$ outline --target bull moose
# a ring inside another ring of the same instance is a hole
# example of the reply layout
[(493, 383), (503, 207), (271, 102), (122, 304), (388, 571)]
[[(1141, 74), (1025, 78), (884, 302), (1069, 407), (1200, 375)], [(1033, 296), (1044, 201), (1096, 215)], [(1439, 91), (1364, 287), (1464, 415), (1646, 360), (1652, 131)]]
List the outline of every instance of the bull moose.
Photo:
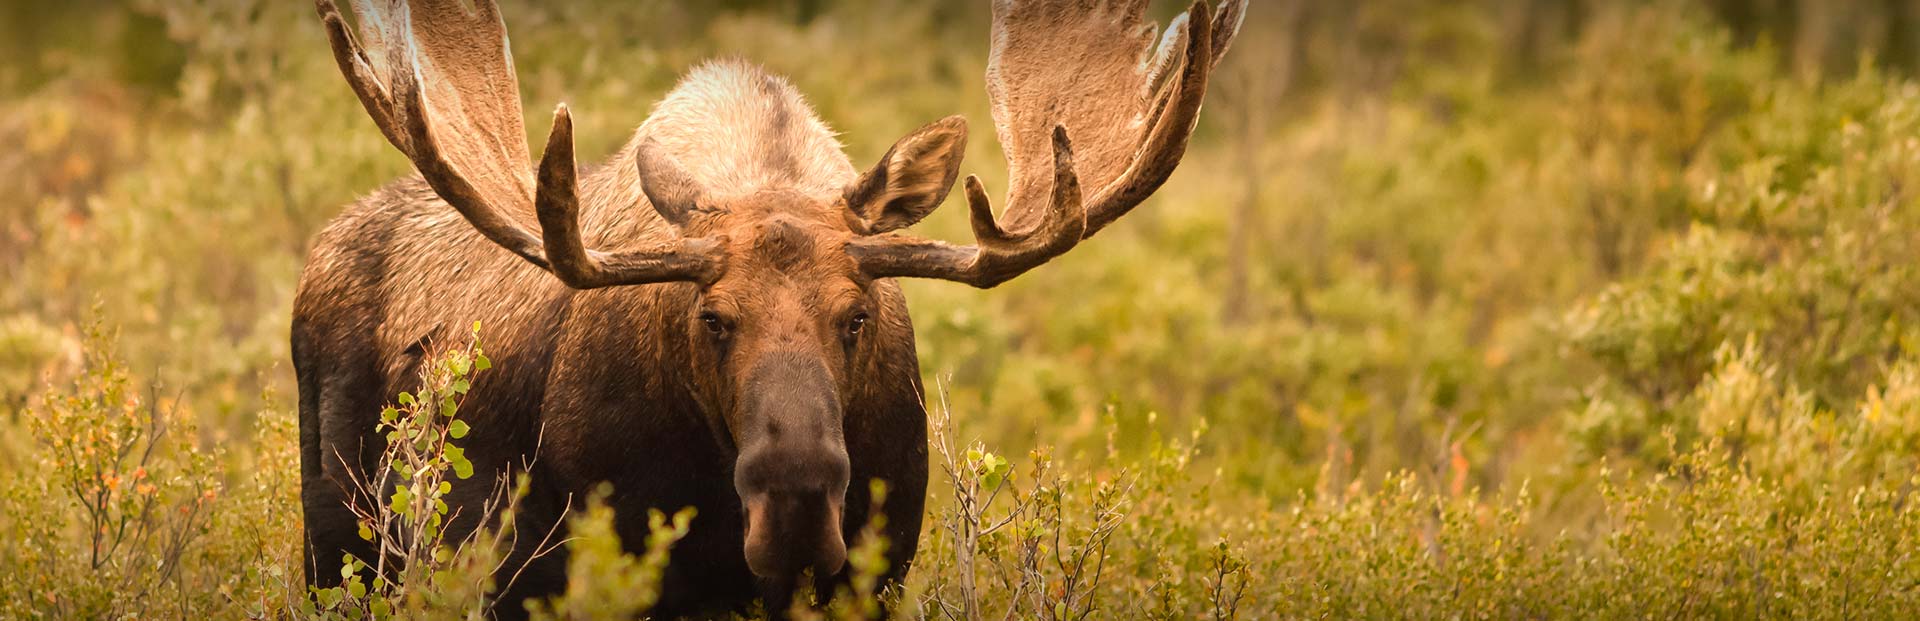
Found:
[[(307, 581), (320, 587), (338, 584), (343, 553), (372, 558), (351, 509), (353, 482), (382, 467), (378, 415), (386, 398), (416, 387), (422, 359), (472, 321), (484, 319), (495, 370), (476, 378), (461, 414), (475, 429), (464, 450), (481, 475), (454, 486), (452, 534), (473, 531), (490, 476), (524, 472), (531, 485), (513, 527), (548, 532), (591, 489), (606, 482), (623, 541), (643, 542), (648, 509), (697, 508), (697, 518), (670, 558), (659, 613), (739, 609), (758, 598), (778, 612), (804, 575), (826, 584), (845, 577), (846, 541), (869, 521), (868, 480), (884, 480), (890, 580), (903, 578), (916, 551), (928, 474), (926, 415), (913, 331), (897, 278), (935, 278), (989, 289), (1061, 255), (1138, 206), (1168, 178), (1184, 153), (1213, 70), (1245, 16), (1244, 0), (1227, 0), (1216, 12), (1199, 0), (1156, 38), (1143, 0), (994, 0), (987, 81), (996, 132), (1010, 168), (1005, 213), (998, 217), (977, 177), (965, 180), (975, 244), (957, 245), (902, 234), (945, 200), (958, 174), (968, 134), (959, 115), (928, 124), (901, 139), (865, 172), (855, 169), (829, 129), (788, 82), (744, 61), (711, 62), (689, 71), (618, 151), (601, 165), (577, 169), (570, 111), (561, 104), (537, 166), (530, 157), (504, 22), (492, 0), (356, 0), (358, 35), (331, 0), (316, 3), (339, 67), (376, 126), (418, 171), (355, 202), (318, 235), (300, 280), (291, 323), (291, 349), (297, 374)], [(522, 616), (520, 601), (565, 587), (565, 552), (536, 556), (530, 536), (508, 556), (525, 566), (497, 594), (499, 617)]]

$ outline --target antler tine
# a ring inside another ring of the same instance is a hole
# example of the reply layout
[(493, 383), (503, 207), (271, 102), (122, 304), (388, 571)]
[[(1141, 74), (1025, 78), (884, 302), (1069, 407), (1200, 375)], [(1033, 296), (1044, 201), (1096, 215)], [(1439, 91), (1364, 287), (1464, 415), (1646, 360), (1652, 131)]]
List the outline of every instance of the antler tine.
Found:
[(513, 201), (513, 192), (494, 192), (490, 198), (450, 162), (433, 134), (434, 114), (423, 80), (418, 43), (411, 34), (413, 27), (410, 7), (403, 2), (387, 7), (394, 14), (365, 16), (380, 33), (377, 39), (388, 46), (385, 84), (332, 0), (316, 0), (316, 8), (326, 26), (336, 61), (365, 108), (387, 139), (413, 162), (427, 183), (486, 238), (542, 268), (548, 267), (538, 238), (506, 216), (494, 201)]
[(1124, 173), (1100, 192), (1089, 210), (1084, 236), (1089, 237), (1128, 212), (1147, 198), (1169, 178), (1183, 156), (1204, 99), (1213, 63), (1212, 21), (1208, 17), (1205, 0), (1197, 0), (1187, 15), (1201, 16), (1189, 20), (1181, 71), (1156, 102), (1152, 130)]
[[(1016, 231), (998, 222), (979, 179), (969, 176), (966, 189), (977, 246), (964, 247), (894, 235), (855, 239), (848, 247), (869, 275), (876, 277), (914, 276), (952, 280), (987, 289), (1067, 252), (1141, 203), (1168, 179), (1184, 154), (1205, 95), (1212, 67), (1224, 54), (1245, 15), (1245, 0), (1228, 0), (1216, 14), (1201, 0), (1171, 23), (1158, 51), (1152, 49), (1152, 29), (1141, 22), (1145, 7), (1142, 0), (1119, 0), (1088, 10), (1046, 0), (995, 0), (994, 47), (988, 75), (996, 122), (1012, 168), (1012, 185), (1004, 218)], [(1043, 119), (1053, 127), (1051, 179), (1038, 176), (1035, 131), (1031, 127)], [(1083, 138), (1081, 151), (1092, 154), (1077, 167), (1066, 133), (1070, 129)], [(1090, 180), (1100, 189), (1083, 205), (1080, 182)], [(1161, 75), (1177, 62), (1178, 71), (1158, 89)], [(1085, 92), (1061, 92), (1059, 84), (1081, 84)]]
[(1087, 219), (1070, 141), (1065, 126), (1055, 125), (1052, 136), (1054, 159), (1052, 193), (1047, 212), (1027, 231), (1009, 233), (1002, 230), (993, 220), (991, 203), (977, 177), (970, 176), (967, 190), (974, 231), (977, 237), (983, 229), (995, 231), (997, 235), (979, 239), (981, 252), (973, 267), (976, 286), (992, 287), (1068, 251), (1082, 239)]
[(323, 21), (336, 62), (360, 101), (390, 143), (403, 150), (407, 150), (402, 136), (394, 132), (396, 125), (391, 117), (392, 101), (361, 47), (335, 4), (330, 0), (316, 0), (316, 9)]
[[(407, 155), (429, 186), (489, 240), (577, 288), (710, 279), (718, 272), (717, 244), (709, 240), (680, 240), (660, 248), (608, 253), (586, 250), (579, 231), (576, 169), (570, 113), (564, 105), (558, 107), (536, 182), (529, 167), (517, 87), (503, 21), (492, 0), (475, 0), (470, 7), (460, 0), (419, 0), (423, 22), (415, 24), (412, 6), (404, 0), (386, 0), (377, 8), (371, 0), (357, 1), (372, 40), (383, 47), (384, 62), (379, 64), (362, 48), (333, 0), (316, 0), (316, 8), (326, 28), (336, 61), (365, 108), (390, 143)], [(543, 227), (539, 236), (520, 224), (511, 214), (532, 209)]]
[(1247, 2), (1243, 0), (1226, 0), (1214, 15), (1211, 32), (1213, 44), (1210, 62), (1215, 65), (1224, 57), (1245, 22)]
[(908, 276), (945, 279), (984, 288), (996, 286), (1071, 249), (1081, 238), (1086, 219), (1071, 145), (1064, 127), (1056, 125), (1053, 132), (1054, 176), (1052, 199), (1043, 218), (1024, 231), (1006, 231), (994, 218), (991, 202), (977, 176), (969, 176), (965, 182), (972, 226), (978, 246), (964, 247), (899, 235), (858, 238), (849, 243), (848, 250), (869, 276), (877, 278)]
[(570, 112), (564, 103), (555, 110), (554, 126), (541, 160), (536, 207), (552, 272), (569, 286), (577, 289), (680, 280), (711, 282), (720, 273), (719, 244), (706, 238), (685, 238), (652, 250), (606, 253), (586, 249), (579, 230), (577, 197), (571, 189), (577, 187)]

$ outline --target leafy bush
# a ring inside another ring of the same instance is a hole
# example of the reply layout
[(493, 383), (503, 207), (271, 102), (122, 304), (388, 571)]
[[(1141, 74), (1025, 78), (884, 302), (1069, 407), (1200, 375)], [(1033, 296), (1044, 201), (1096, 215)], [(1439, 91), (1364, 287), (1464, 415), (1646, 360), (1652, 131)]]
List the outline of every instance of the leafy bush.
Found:
[(355, 479), (350, 507), (358, 519), (360, 537), (374, 544), (374, 557), (362, 559), (349, 554), (340, 560), (341, 586), (314, 590), (312, 601), (299, 600), (302, 616), (325, 619), (454, 618), (485, 619), (496, 572), (518, 531), (513, 528), (513, 514), (527, 482), (510, 489), (503, 479), (484, 506), (460, 508), (475, 513), (486, 527), (464, 535), (451, 535), (449, 521), (456, 515), (444, 498), (451, 492), (453, 478), (471, 478), (474, 468), (455, 441), (469, 434), (469, 425), (458, 417), (458, 409), (470, 387), (473, 375), (492, 367), (478, 341), (478, 323), (467, 346), (442, 351), (421, 368), (419, 390), (399, 393), (395, 405), (383, 409), (378, 423), (387, 440), (378, 471)]
[[(70, 388), (45, 393), (27, 413), (27, 429), (34, 441), (29, 457), (0, 480), (5, 511), (0, 513), (0, 528), (9, 543), (0, 547), (0, 564), (10, 568), (0, 576), (0, 613), (12, 618), (120, 618), (152, 611), (216, 609), (231, 604), (244, 605), (249, 591), (286, 590), (288, 577), (287, 531), (297, 527), (286, 490), (292, 489), (291, 432), (285, 421), (259, 429), (260, 448), (248, 451), (264, 467), (247, 474), (223, 469), (232, 455), (216, 445), (199, 443), (193, 421), (180, 415), (177, 402), (156, 386), (141, 390), (111, 349), (111, 336), (92, 329), (85, 363)], [(226, 529), (239, 521), (232, 512), (246, 512), (247, 528)], [(223, 499), (235, 489), (251, 493), (241, 501)]]
[(569, 553), (567, 589), (552, 602), (535, 602), (529, 605), (535, 619), (607, 619), (632, 618), (651, 609), (659, 600), (661, 577), (667, 563), (670, 547), (686, 535), (696, 511), (691, 508), (681, 509), (670, 520), (657, 511), (649, 514), (649, 535), (643, 546), (645, 553), (638, 557), (626, 553), (614, 528), (613, 513), (603, 500), (608, 489), (602, 489), (590, 502), (587, 512), (569, 521), (569, 538), (566, 543)]

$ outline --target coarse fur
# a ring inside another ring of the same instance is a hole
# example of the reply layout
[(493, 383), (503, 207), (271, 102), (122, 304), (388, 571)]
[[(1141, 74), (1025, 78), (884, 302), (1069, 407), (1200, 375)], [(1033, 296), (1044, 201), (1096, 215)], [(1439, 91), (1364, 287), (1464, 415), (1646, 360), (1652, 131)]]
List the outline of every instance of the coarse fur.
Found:
[[(518, 522), (521, 562), (568, 506), (577, 504), (601, 480), (613, 483), (612, 505), (621, 517), (695, 506), (699, 516), (668, 564), (661, 614), (741, 607), (761, 592), (743, 557), (744, 515), (734, 484), (736, 448), (715, 400), (729, 398), (697, 342), (696, 303), (721, 298), (761, 316), (791, 317), (787, 325), (740, 326), (775, 339), (804, 339), (826, 330), (816, 318), (840, 318), (834, 304), (865, 301), (870, 320), (839, 374), (850, 477), (839, 527), (847, 541), (867, 522), (867, 480), (885, 481), (891, 577), (906, 574), (918, 539), (927, 474), (925, 415), (910, 321), (899, 288), (889, 280), (867, 280), (839, 248), (851, 234), (839, 201), (857, 174), (829, 130), (785, 81), (747, 63), (723, 60), (691, 71), (619, 152), (581, 178), (581, 223), (585, 241), (597, 247), (725, 230), (735, 263), (704, 295), (694, 283), (669, 283), (577, 291), (484, 238), (418, 178), (402, 180), (357, 202), (319, 235), (295, 300), (292, 346), (300, 387), (301, 442), (310, 580), (323, 586), (337, 580), (341, 553), (372, 554), (345, 507), (350, 472), (364, 480), (383, 444), (374, 427), (382, 401), (413, 387), (420, 360), (478, 319), (495, 368), (477, 377), (462, 413), (475, 429), (466, 448), (477, 474), (457, 484), (449, 505), (478, 506), (497, 474), (533, 456), (532, 489)], [(649, 206), (634, 162), (642, 147), (676, 162), (724, 211), (703, 212), (679, 232)], [(537, 558), (509, 587), (497, 612), (513, 617), (522, 598), (555, 593), (564, 586), (564, 552)], [(645, 541), (645, 520), (626, 518), (617, 525), (624, 542)], [(456, 535), (476, 525), (469, 518), (450, 529)]]

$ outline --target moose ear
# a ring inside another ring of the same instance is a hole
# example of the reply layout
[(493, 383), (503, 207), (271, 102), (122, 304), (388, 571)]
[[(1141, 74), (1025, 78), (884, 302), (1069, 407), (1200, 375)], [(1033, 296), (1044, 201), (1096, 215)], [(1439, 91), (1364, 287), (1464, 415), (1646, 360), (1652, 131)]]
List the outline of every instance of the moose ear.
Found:
[(637, 154), (636, 165), (642, 191), (657, 213), (663, 218), (677, 227), (684, 227), (701, 207), (699, 203), (704, 200), (704, 190), (671, 156), (664, 153), (652, 143), (642, 144)]
[(951, 116), (918, 129), (900, 140), (883, 156), (878, 164), (847, 189), (845, 197), (848, 208), (866, 224), (868, 234), (877, 234), (910, 226), (932, 212), (948, 195), (957, 176), (965, 150), (967, 131), (965, 118)]

